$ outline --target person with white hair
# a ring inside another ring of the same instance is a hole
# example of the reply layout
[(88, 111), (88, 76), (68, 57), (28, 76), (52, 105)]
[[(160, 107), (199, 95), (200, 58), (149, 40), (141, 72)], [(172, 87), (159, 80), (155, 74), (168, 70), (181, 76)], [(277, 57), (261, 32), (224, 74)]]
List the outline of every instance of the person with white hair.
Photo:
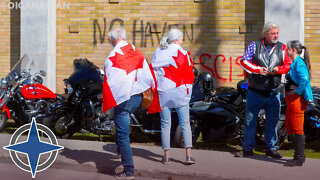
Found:
[(105, 112), (114, 107), (114, 113), (116, 132), (116, 143), (120, 152), (122, 164), (125, 169), (121, 172), (116, 174), (115, 177), (125, 179), (134, 179), (134, 167), (131, 146), (130, 148), (129, 128), (130, 114), (140, 107), (142, 100), (142, 93), (151, 87), (154, 87), (155, 84), (148, 64), (142, 53), (132, 44), (126, 42), (126, 30), (122, 27), (115, 27), (108, 34), (109, 42), (115, 47), (110, 53), (105, 63), (105, 79), (103, 85), (103, 111)]
[(280, 101), (281, 77), (282, 74), (286, 74), (290, 68), (292, 61), (287, 55), (286, 50), (287, 49), (286, 45), (278, 41), (279, 35), (279, 27), (275, 24), (271, 22), (267, 22), (264, 26), (262, 32), (262, 38), (256, 41), (250, 43), (240, 62), (241, 67), (249, 74), (249, 85), (246, 98), (246, 113), (244, 123), (244, 129), (242, 147), (242, 151), (236, 153), (235, 157), (245, 157), (254, 155), (253, 150), (256, 146), (256, 135), (257, 119), (261, 108), (264, 108), (266, 116), (264, 137), (266, 145), (266, 156), (278, 159), (282, 158), (281, 154), (277, 152), (278, 148), (276, 144), (278, 139), (277, 134), (277, 125), (280, 115), (281, 102)]
[(189, 104), (191, 97), (193, 80), (194, 82), (193, 64), (189, 56), (188, 52), (184, 50), (181, 46), (183, 43), (183, 34), (179, 29), (170, 29), (166, 36), (160, 41), (160, 47), (157, 48), (151, 62), (151, 69), (154, 72), (156, 81), (156, 88), (153, 102), (149, 108), (149, 112), (160, 112), (161, 124), (161, 132), (162, 148), (164, 151), (164, 156), (162, 160), (163, 164), (170, 164), (170, 153), (169, 155), (170, 143), (171, 115), (172, 109), (175, 109), (178, 115), (179, 123), (181, 127), (182, 131), (184, 146), (186, 150), (186, 159), (185, 164), (194, 164), (195, 160), (191, 153), (192, 143), (192, 137), (189, 116)]

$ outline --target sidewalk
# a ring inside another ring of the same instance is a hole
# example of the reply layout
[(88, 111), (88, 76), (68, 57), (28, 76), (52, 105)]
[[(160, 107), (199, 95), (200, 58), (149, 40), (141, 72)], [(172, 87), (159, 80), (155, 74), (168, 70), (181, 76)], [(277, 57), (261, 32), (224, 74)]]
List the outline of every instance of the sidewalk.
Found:
[[(193, 179), (199, 179), (203, 180), (210, 179), (250, 179), (254, 180), (277, 179), (288, 179), (292, 180), (307, 179), (319, 179), (320, 173), (320, 160), (316, 159), (307, 159), (303, 167), (284, 167), (283, 164), (287, 158), (275, 160), (262, 155), (255, 155), (249, 158), (235, 158), (234, 155), (228, 152), (222, 152), (199, 150), (193, 150), (193, 154), (196, 159), (196, 164), (187, 166), (183, 164), (185, 157), (185, 149), (173, 148), (170, 150), (172, 161), (170, 165), (164, 165), (160, 162), (163, 152), (160, 147), (148, 146), (132, 145), (132, 151), (133, 151), (136, 176), (165, 179), (182, 179), (186, 180)], [(53, 168), (58, 169), (71, 170), (91, 173), (96, 172), (113, 175), (115, 171), (120, 171), (120, 159), (116, 157), (116, 147), (114, 143), (106, 143), (89, 141), (73, 140), (58, 139), (59, 145), (64, 146), (64, 150), (60, 150), (56, 160), (49, 169)], [(0, 163), (13, 163), (10, 158), (9, 152), (1, 147), (8, 145), (11, 135), (5, 134), (0, 134), (0, 144), (1, 148), (0, 153)]]

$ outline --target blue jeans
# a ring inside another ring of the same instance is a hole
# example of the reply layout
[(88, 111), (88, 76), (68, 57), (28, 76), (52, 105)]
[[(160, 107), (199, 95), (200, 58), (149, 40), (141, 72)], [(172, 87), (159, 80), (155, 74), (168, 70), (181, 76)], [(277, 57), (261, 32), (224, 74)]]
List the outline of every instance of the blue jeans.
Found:
[(120, 152), (121, 156), (122, 164), (124, 167), (124, 171), (133, 171), (134, 169), (133, 161), (132, 152), (130, 144), (129, 131), (129, 125), (130, 119), (129, 115), (135, 111), (140, 105), (142, 100), (142, 94), (138, 94), (133, 96), (128, 100), (118, 105), (114, 108), (115, 119), (116, 133), (116, 144), (118, 145)]
[(243, 150), (248, 151), (252, 151), (256, 146), (256, 141), (255, 136), (256, 138), (257, 119), (261, 108), (265, 109), (266, 120), (265, 125), (265, 130), (264, 134), (266, 146), (266, 150), (276, 150), (279, 148), (276, 146), (277, 140), (277, 125), (280, 115), (281, 102), (280, 101), (280, 93), (276, 93), (272, 95), (268, 96), (263, 96), (249, 89), (248, 88), (246, 103), (246, 112), (244, 126), (244, 137), (242, 145)]
[[(189, 105), (188, 105), (177, 108), (175, 108), (178, 115), (179, 123), (181, 127), (184, 143), (184, 147), (187, 148), (192, 147), (192, 137), (190, 124), (189, 115)], [(164, 109), (160, 112), (161, 122), (161, 133), (162, 149), (165, 150), (169, 150), (170, 148), (170, 139), (171, 119), (171, 113), (172, 109), (170, 108), (166, 108), (168, 109)]]

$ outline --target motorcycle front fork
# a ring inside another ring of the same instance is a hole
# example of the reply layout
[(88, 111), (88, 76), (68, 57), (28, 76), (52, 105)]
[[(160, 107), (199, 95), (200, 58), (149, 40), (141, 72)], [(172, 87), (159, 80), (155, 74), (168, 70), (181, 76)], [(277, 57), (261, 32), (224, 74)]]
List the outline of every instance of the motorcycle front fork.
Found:
[(134, 114), (130, 114), (130, 124), (128, 124), (132, 127), (138, 127), (142, 132), (147, 133), (151, 133), (151, 134), (155, 133), (159, 133), (162, 131), (158, 130), (150, 130), (144, 129), (142, 125), (140, 124), (138, 120), (135, 116)]

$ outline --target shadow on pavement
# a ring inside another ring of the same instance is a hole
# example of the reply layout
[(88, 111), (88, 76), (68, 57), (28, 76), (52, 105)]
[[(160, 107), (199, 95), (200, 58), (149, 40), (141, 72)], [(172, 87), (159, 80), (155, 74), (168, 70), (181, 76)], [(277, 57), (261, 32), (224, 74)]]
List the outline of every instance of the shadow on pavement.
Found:
[[(160, 163), (163, 156), (152, 152), (148, 150), (136, 148), (132, 147), (132, 151), (134, 156), (138, 156), (142, 158), (144, 158), (151, 161), (158, 162)], [(183, 162), (179, 160), (174, 159), (172, 156), (170, 159), (170, 161), (180, 163), (184, 164), (183, 163)]]
[[(140, 157), (151, 161), (158, 162), (160, 163), (163, 156), (152, 152), (148, 150), (139, 148), (136, 148), (131, 146), (132, 152), (134, 157), (135, 156)], [(115, 152), (116, 148), (116, 145), (114, 144), (107, 144), (103, 146), (103, 149), (106, 151), (112, 151), (110, 152), (117, 153)], [(173, 162), (182, 163), (183, 165), (183, 162), (179, 160), (177, 160), (171, 157), (171, 161)]]
[[(110, 175), (114, 175), (116, 167), (117, 167), (122, 164), (121, 163), (116, 155), (117, 154), (111, 154), (89, 150), (73, 150), (68, 148), (64, 148), (61, 152), (60, 155), (70, 159), (72, 159), (76, 161), (80, 164), (84, 164), (92, 162), (95, 163), (96, 168), (98, 172)], [(109, 152), (114, 153), (115, 151), (115, 146), (112, 151), (108, 150)]]
[[(263, 161), (271, 162), (280, 164), (284, 164), (288, 161), (285, 159), (275, 159), (268, 156), (257, 154), (252, 155), (254, 156), (246, 157), (242, 157), (244, 158), (253, 159)], [(229, 154), (235, 155), (235, 153), (231, 153)], [(233, 157), (236, 158), (242, 158), (240, 157)]]

